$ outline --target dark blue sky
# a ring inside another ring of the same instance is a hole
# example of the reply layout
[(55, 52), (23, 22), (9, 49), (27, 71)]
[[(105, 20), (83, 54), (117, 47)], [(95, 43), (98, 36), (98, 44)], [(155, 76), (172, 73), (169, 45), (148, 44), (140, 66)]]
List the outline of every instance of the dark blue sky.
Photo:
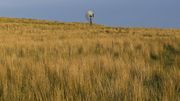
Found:
[(99, 24), (103, 24), (113, 26), (146, 27), (159, 27), (176, 28), (180, 28), (180, 0), (28, 0), (0, 0), (0, 16), (5, 17), (16, 17), (25, 18), (46, 19), (69, 22), (86, 22), (85, 15), (86, 11), (90, 9), (94, 10), (95, 14), (95, 22)]

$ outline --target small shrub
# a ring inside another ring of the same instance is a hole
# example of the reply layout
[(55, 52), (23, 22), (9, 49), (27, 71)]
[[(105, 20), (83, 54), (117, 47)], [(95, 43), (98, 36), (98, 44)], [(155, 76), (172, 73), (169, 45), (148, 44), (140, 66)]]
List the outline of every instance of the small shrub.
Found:
[(175, 61), (176, 51), (174, 47), (168, 44), (165, 44), (164, 46), (164, 50), (162, 54), (162, 60), (165, 68), (169, 68), (173, 66), (175, 63)]
[(113, 56), (115, 59), (119, 57), (119, 55), (120, 57), (119, 52), (115, 52), (114, 51)]
[(180, 85), (176, 84), (178, 85), (175, 85), (175, 91), (178, 96), (180, 96)]
[(150, 54), (150, 58), (153, 60), (158, 60), (159, 58), (160, 57), (156, 54), (152, 52)]
[(150, 76), (150, 77), (145, 79), (143, 85), (144, 83), (145, 88), (147, 88), (149, 92), (148, 91), (150, 99), (156, 101), (162, 100), (163, 92), (164, 88), (162, 87), (164, 87), (164, 83), (165, 81), (162, 75), (162, 74), (155, 72)]
[(79, 55), (82, 54), (84, 50), (82, 46), (78, 48), (78, 53)]

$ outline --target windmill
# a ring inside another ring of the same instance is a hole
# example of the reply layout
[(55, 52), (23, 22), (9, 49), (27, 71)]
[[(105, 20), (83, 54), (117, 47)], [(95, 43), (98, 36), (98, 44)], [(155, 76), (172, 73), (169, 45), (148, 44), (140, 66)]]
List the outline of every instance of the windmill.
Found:
[(87, 11), (86, 16), (86, 18), (90, 24), (91, 26), (93, 24), (94, 12), (92, 10), (88, 10), (90, 11)]

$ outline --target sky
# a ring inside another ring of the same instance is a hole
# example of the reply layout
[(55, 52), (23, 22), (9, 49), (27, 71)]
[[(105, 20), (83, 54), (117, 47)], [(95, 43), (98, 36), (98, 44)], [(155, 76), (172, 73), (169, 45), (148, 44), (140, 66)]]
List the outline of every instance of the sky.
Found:
[(127, 27), (147, 27), (170, 28), (180, 28), (180, 0), (0, 0), (0, 16), (3, 17), (27, 18), (38, 19), (42, 19), (53, 20), (62, 22), (87, 22), (85, 16), (86, 12), (89, 10), (93, 10), (95, 14), (94, 22), (98, 24), (103, 24), (108, 26)]

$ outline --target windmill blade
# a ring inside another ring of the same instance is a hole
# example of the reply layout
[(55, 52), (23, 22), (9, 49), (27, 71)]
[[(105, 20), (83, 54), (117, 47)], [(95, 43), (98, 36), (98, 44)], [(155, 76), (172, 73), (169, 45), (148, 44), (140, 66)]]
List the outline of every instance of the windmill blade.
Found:
[(90, 10), (87, 12), (90, 17), (93, 17), (94, 13), (92, 10)]

